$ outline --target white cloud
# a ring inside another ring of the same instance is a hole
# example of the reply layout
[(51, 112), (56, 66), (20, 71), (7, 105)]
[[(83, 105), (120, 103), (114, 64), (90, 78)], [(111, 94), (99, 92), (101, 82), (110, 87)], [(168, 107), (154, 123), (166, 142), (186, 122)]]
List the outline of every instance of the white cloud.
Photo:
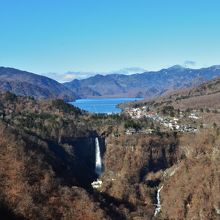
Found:
[(147, 70), (143, 68), (137, 67), (128, 67), (130, 68), (125, 68), (115, 71), (110, 72), (113, 73), (111, 74), (115, 73), (127, 75), (129, 75), (133, 74), (146, 72)]
[(183, 67), (195, 67), (196, 66), (196, 62), (195, 61), (187, 60), (186, 60), (183, 65), (185, 66)]
[(68, 71), (70, 72), (62, 73), (45, 73), (41, 75), (43, 75), (53, 79), (61, 83), (67, 82), (71, 81), (75, 79), (82, 79), (87, 78), (91, 76), (96, 74), (97, 73), (85, 72), (74, 72)]
[(43, 75), (56, 80), (57, 81), (62, 83), (71, 81), (75, 79), (83, 79), (99, 74), (103, 75), (114, 74), (120, 74), (129, 75), (137, 73), (141, 73), (146, 72), (146, 70), (142, 68), (138, 67), (129, 67), (131, 68), (126, 68), (114, 71), (108, 72), (93, 72), (69, 71), (65, 73), (46, 73), (41, 75)]

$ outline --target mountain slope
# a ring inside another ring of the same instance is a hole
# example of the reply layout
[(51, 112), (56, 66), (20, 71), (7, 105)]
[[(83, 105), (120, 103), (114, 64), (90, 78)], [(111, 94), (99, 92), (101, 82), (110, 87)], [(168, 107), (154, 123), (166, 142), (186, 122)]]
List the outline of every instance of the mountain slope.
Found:
[[(110, 219), (104, 216), (105, 213), (82, 186), (90, 186), (90, 182), (95, 178), (93, 158), (94, 153), (93, 146), (94, 139), (93, 132), (88, 130), (82, 114), (80, 110), (67, 104), (63, 100), (42, 101), (34, 100), (27, 97), (18, 97), (10, 93), (0, 94), (0, 175), (1, 179), (0, 188), (0, 213), (1, 219), (20, 219), (24, 220), (31, 219), (86, 219), (90, 220), (101, 219)], [(77, 123), (79, 119), (81, 123)]]
[(171, 103), (176, 107), (182, 109), (193, 108), (197, 109), (202, 108), (209, 108), (213, 109), (216, 108), (220, 108), (220, 77), (217, 78), (213, 80), (211, 80), (196, 87), (195, 88), (187, 89), (181, 91), (177, 91), (171, 94), (164, 97), (162, 97), (158, 99), (158, 104), (160, 101), (164, 105)]
[(173, 107), (177, 109), (184, 110), (191, 108), (192, 109), (218, 109), (220, 108), (220, 77), (217, 78), (209, 81), (208, 81), (192, 88), (182, 89), (169, 93), (163, 96), (152, 99), (142, 100), (137, 102), (122, 104), (119, 106), (124, 109), (127, 107), (139, 107), (146, 106), (153, 110), (160, 108), (164, 108), (163, 107), (172, 105)]
[(93, 97), (97, 96), (108, 97), (153, 97), (158, 96), (177, 89), (192, 87), (193, 85), (197, 85), (208, 80), (214, 79), (216, 77), (220, 76), (220, 66), (213, 66), (208, 68), (196, 69), (191, 69), (182, 67), (177, 65), (167, 69), (163, 69), (159, 71), (155, 72), (147, 72), (140, 74), (127, 75), (115, 74), (107, 75), (105, 76), (101, 75), (97, 75), (86, 79), (80, 80), (74, 80), (70, 82), (63, 84), (68, 88), (74, 92), (78, 92), (79, 97)]
[(31, 96), (38, 99), (51, 99), (58, 98), (72, 101), (76, 97), (74, 93), (64, 86), (56, 81), (46, 77), (31, 73), (11, 68), (0, 67), (0, 91), (9, 91), (15, 93), (16, 95), (27, 96)]

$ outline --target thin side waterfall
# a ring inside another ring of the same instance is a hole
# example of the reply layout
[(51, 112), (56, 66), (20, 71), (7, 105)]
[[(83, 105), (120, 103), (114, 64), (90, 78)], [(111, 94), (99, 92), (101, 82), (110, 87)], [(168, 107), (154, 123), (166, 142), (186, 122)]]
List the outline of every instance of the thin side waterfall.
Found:
[(99, 142), (99, 140), (96, 136), (95, 141), (95, 146), (96, 156), (95, 160), (96, 158), (95, 169), (95, 173), (99, 176), (101, 175), (102, 171), (102, 165), (101, 156)]
[(157, 194), (157, 201), (156, 208), (154, 214), (154, 216), (157, 216), (158, 212), (159, 213), (161, 209), (160, 193), (161, 189), (162, 191), (163, 186), (162, 186), (158, 189)]

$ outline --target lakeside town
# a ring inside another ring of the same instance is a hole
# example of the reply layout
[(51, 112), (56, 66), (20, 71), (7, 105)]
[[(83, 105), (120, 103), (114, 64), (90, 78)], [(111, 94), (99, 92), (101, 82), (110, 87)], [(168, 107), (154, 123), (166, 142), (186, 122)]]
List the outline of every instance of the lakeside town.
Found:
[[(157, 112), (151, 111), (145, 106), (142, 107), (134, 108), (125, 108), (125, 114), (129, 116), (133, 119), (135, 120), (148, 119), (157, 124), (164, 130), (169, 130), (181, 132), (197, 132), (199, 128), (198, 125), (200, 123), (195, 123), (200, 119), (199, 112), (200, 111), (194, 110), (190, 112), (184, 112), (180, 111), (176, 114), (172, 116), (168, 115), (163, 115)], [(145, 133), (147, 134), (152, 133), (156, 130), (152, 128), (147, 129), (138, 131), (141, 133)], [(126, 134), (132, 134), (137, 132), (137, 131), (135, 129), (130, 128), (126, 130)]]

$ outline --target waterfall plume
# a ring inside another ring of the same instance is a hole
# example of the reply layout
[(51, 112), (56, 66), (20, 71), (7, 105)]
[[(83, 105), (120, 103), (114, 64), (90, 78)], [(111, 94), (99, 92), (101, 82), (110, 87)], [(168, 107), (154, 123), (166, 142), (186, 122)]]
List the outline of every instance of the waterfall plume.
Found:
[(95, 161), (96, 159), (95, 164), (95, 173), (99, 176), (101, 175), (102, 171), (102, 165), (101, 156), (99, 142), (99, 140), (96, 136), (95, 141), (95, 146), (96, 156)]

